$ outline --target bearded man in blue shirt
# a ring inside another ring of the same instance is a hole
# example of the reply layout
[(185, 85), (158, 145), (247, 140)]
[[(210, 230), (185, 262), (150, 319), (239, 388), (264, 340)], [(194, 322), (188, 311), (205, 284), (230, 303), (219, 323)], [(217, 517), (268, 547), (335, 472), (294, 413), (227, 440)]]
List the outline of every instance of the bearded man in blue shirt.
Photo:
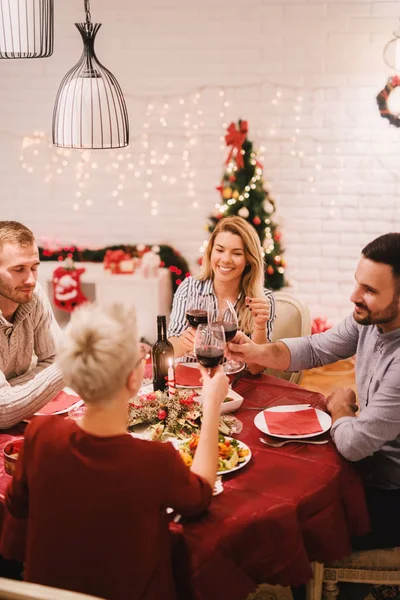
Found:
[(371, 521), (371, 534), (353, 542), (356, 549), (381, 548), (400, 545), (400, 281), (400, 233), (388, 233), (377, 238), (364, 248), (355, 275), (355, 287), (350, 299), (355, 305), (354, 312), (338, 325), (323, 333), (301, 338), (285, 339), (273, 344), (255, 345), (243, 334), (238, 334), (233, 343), (228, 345), (229, 357), (281, 370), (295, 371), (321, 366), (356, 355), (356, 380), (360, 414), (354, 415), (358, 409), (355, 393), (348, 389), (338, 389), (327, 398), (327, 407), (332, 417), (331, 434), (339, 452), (347, 459), (358, 463), (364, 480), (367, 500)]

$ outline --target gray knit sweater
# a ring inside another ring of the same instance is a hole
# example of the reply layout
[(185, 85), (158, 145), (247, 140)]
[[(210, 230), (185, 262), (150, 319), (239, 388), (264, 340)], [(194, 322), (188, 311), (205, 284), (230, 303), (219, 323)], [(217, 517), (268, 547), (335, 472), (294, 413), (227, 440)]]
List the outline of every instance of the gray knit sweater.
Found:
[(56, 344), (61, 334), (48, 299), (41, 286), (37, 284), (33, 298), (29, 303), (19, 305), (16, 312), (12, 323), (5, 319), (0, 310), (0, 429), (5, 429), (32, 415), (61, 391), (64, 386), (60, 370), (54, 364)]

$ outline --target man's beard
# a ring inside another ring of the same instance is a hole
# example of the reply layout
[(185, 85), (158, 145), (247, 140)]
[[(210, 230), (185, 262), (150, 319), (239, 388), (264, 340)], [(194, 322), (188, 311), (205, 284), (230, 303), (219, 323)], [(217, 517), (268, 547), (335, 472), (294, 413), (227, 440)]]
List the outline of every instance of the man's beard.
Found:
[[(11, 288), (4, 284), (0, 279), (0, 295), (8, 300), (13, 302), (17, 304), (24, 304), (30, 302), (32, 299), (32, 294), (27, 295), (21, 292), (20, 290)], [(33, 286), (32, 291), (33, 293), (34, 288)]]
[(365, 305), (356, 302), (356, 306), (363, 309), (367, 312), (367, 316), (362, 317), (355, 312), (353, 314), (354, 319), (361, 325), (382, 324), (386, 324), (391, 322), (399, 318), (400, 313), (398, 305), (399, 303), (399, 295), (395, 294), (392, 302), (383, 310), (374, 315), (372, 313)]

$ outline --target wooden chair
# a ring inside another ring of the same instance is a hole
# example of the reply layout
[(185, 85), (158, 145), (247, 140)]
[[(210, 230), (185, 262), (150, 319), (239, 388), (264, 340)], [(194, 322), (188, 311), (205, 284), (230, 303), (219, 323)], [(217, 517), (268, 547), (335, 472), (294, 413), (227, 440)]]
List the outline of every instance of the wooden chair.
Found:
[(105, 600), (98, 597), (91, 596), (84, 594), (31, 583), (13, 580), (4, 578), (0, 578), (0, 600)]
[[(306, 336), (311, 334), (311, 320), (309, 310), (305, 304), (290, 293), (278, 291), (274, 293), (276, 302), (276, 319), (274, 325), (272, 337), (273, 342), (277, 341), (283, 338), (290, 338)], [(271, 369), (267, 368), (264, 372), (295, 383), (300, 383), (303, 374), (303, 371), (293, 373)]]
[(308, 585), (308, 595), (307, 600), (321, 600), (321, 596), (326, 600), (334, 600), (339, 593), (338, 582), (351, 583), (362, 583), (376, 585), (400, 585), (400, 547), (394, 548), (358, 551), (343, 559), (328, 565), (323, 565), (319, 563), (313, 563), (314, 578)]

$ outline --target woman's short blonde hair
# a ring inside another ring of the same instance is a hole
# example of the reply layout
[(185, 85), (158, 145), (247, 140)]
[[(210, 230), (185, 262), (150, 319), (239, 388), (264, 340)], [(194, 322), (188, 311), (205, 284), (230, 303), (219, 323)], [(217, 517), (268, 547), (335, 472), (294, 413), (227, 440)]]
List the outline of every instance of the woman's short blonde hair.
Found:
[(209, 240), (203, 259), (201, 271), (199, 278), (201, 280), (213, 279), (214, 275), (211, 265), (211, 256), (217, 234), (227, 232), (239, 236), (243, 243), (246, 266), (243, 273), (241, 283), (241, 289), (242, 295), (237, 305), (237, 310), (240, 328), (246, 333), (250, 334), (253, 329), (253, 318), (250, 312), (245, 310), (245, 296), (254, 297), (263, 297), (264, 273), (264, 263), (260, 241), (257, 232), (253, 226), (240, 216), (230, 216), (221, 219), (214, 230)]
[(139, 359), (140, 361), (135, 308), (117, 304), (103, 306), (92, 304), (86, 304), (74, 311), (70, 322), (66, 328), (58, 349), (57, 362), (62, 372), (66, 385), (70, 387), (88, 403), (107, 401), (126, 384), (129, 373), (133, 371)]

